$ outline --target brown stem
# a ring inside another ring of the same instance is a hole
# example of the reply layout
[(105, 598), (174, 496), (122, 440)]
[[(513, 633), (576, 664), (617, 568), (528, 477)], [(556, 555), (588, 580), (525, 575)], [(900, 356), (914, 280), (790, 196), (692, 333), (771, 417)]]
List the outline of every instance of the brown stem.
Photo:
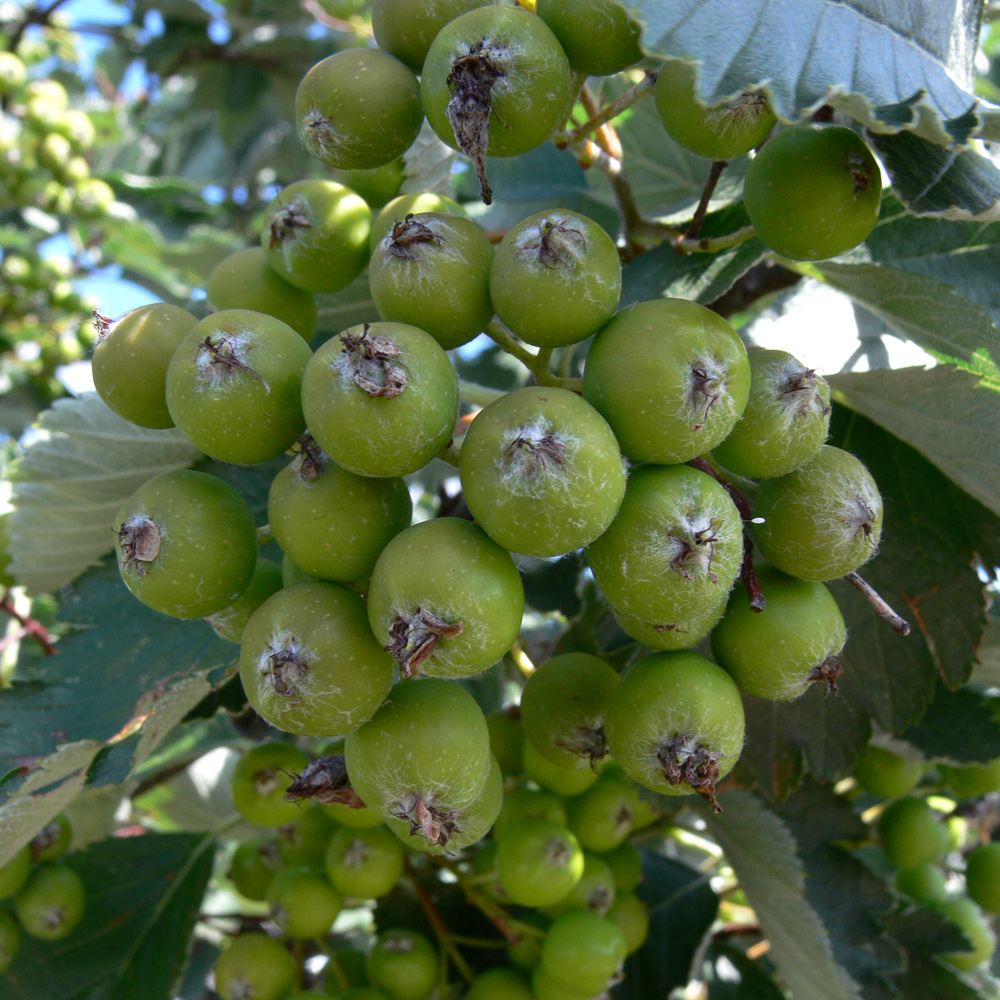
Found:
[(481, 911), (494, 924), (511, 946), (520, 943), (521, 937), (514, 928), (506, 910), (482, 892), (470, 884), (468, 880), (455, 864), (440, 856), (430, 856), (433, 862), (449, 870), (455, 875), (469, 902)]
[(30, 635), (37, 639), (46, 655), (53, 655), (59, 652), (53, 644), (54, 638), (43, 625), (33, 618), (20, 614), (15, 608), (8, 588), (0, 602), (0, 609), (15, 619), (23, 627), (24, 635)]
[[(594, 139), (601, 148), (609, 155), (619, 160), (623, 159), (623, 149), (616, 130), (610, 121), (616, 114), (613, 105), (605, 108), (603, 114), (589, 88), (585, 85), (580, 92), (580, 100), (591, 119), (590, 125), (593, 130)], [(574, 137), (574, 141), (585, 137), (586, 132)]]
[(750, 923), (746, 924), (738, 923), (727, 923), (712, 934), (713, 938), (717, 940), (732, 936), (743, 935), (760, 934), (762, 929), (759, 923)]
[(714, 161), (712, 165), (699, 202), (690, 224), (684, 234), (683, 239), (694, 239), (699, 233), (710, 203), (713, 194), (723, 171), (727, 165), (727, 161)]
[(860, 591), (872, 606), (878, 616), (887, 621), (894, 630), (902, 636), (910, 635), (911, 625), (904, 619), (855, 571), (847, 574), (845, 578)]
[(475, 975), (455, 944), (450, 931), (428, 892), (418, 879), (409, 860), (407, 858), (404, 862), (406, 872), (419, 902), (433, 929), (442, 949), (448, 956), (464, 979), (470, 984), (475, 980)]
[(736, 486), (722, 478), (709, 462), (702, 458), (696, 458), (689, 461), (688, 465), (712, 477), (725, 489), (733, 501), (744, 521), (750, 521), (753, 517), (752, 505), (750, 501)]

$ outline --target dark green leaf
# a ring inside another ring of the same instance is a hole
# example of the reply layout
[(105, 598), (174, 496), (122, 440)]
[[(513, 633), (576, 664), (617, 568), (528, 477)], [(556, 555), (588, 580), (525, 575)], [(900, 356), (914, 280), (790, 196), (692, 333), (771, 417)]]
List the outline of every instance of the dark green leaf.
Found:
[(912, 213), (956, 220), (981, 219), (987, 221), (997, 221), (1000, 200), (1000, 172), (990, 158), (977, 152), (972, 147), (946, 148), (918, 136), (907, 132), (891, 135), (878, 135), (869, 133), (869, 137), (889, 173), (896, 196)]
[(940, 686), (921, 722), (900, 733), (900, 737), (917, 748), (927, 758), (961, 764), (987, 763), (1000, 757), (1000, 722), (997, 699), (985, 696), (966, 688), (954, 692)]
[(992, 392), (975, 375), (952, 366), (944, 365), (930, 369), (911, 368), (888, 371), (846, 373), (832, 376), (829, 380), (837, 401), (864, 415), (916, 449), (942, 472), (995, 513), (1000, 515), (1000, 385)]
[(964, 141), (969, 131), (968, 109), (976, 102), (971, 92), (972, 66), (982, 0), (928, 0), (888, 6), (876, 0), (842, 0), (834, 5), (821, 0), (798, 0), (793, 7), (753, 0), (734, 5), (726, 0), (680, 0), (667, 4), (654, 0), (632, 0), (628, 4), (645, 24), (643, 43), (647, 51), (699, 62), (698, 91), (710, 105), (754, 85), (765, 85), (779, 116), (787, 120), (798, 120), (802, 112), (830, 102), (879, 132), (909, 127), (938, 143)]
[(554, 561), (544, 561), (540, 560), (523, 574), (526, 602), (533, 609), (544, 612), (559, 611), (568, 618), (572, 618), (579, 610), (581, 604), (577, 589), (582, 568), (581, 558), (574, 553)]
[(650, 925), (649, 937), (643, 947), (626, 961), (624, 981), (612, 991), (616, 1000), (648, 1000), (653, 997), (664, 997), (674, 988), (686, 985), (691, 977), (695, 956), (717, 913), (718, 900), (706, 877), (679, 863), (643, 850), (643, 880), (637, 892), (649, 907)]
[(806, 897), (819, 915), (830, 937), (834, 957), (861, 986), (882, 976), (899, 971), (903, 968), (899, 949), (884, 935), (883, 918), (893, 909), (894, 900), (883, 881), (838, 842), (859, 842), (867, 837), (867, 829), (847, 802), (830, 789), (810, 781), (805, 783), (797, 793), (775, 807), (795, 838), (799, 857), (806, 870)]
[(713, 943), (706, 956), (701, 978), (705, 979), (708, 987), (708, 1000), (786, 1000), (786, 996), (771, 978), (763, 971), (758, 963), (748, 958), (745, 953), (732, 946)]
[(87, 911), (80, 928), (57, 942), (43, 942), (24, 936), (18, 956), (6, 975), (0, 975), (0, 999), (14, 1000), (166, 1000), (183, 971), (201, 902), (212, 868), (215, 838), (176, 834), (149, 834), (128, 838), (111, 838), (66, 859), (82, 878), (87, 891)]

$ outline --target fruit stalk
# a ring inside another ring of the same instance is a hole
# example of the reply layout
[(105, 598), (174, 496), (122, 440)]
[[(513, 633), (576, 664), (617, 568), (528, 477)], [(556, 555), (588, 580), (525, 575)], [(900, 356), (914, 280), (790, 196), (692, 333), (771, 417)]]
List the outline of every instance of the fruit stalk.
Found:
[(847, 574), (845, 578), (868, 600), (879, 617), (887, 621), (896, 632), (902, 636), (910, 635), (911, 625), (895, 611), (856, 571)]

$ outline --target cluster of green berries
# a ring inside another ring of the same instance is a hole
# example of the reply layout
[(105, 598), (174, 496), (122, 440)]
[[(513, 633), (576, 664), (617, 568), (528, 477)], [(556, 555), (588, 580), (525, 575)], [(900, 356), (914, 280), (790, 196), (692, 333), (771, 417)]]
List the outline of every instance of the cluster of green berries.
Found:
[(86, 892), (83, 882), (73, 868), (62, 860), (69, 846), (72, 834), (69, 822), (62, 814), (45, 826), (0, 869), (0, 900), (8, 904), (0, 908), (0, 972), (5, 971), (15, 959), (20, 947), (22, 933), (47, 941), (55, 941), (68, 935), (80, 924), (85, 912)]
[(921, 907), (926, 907), (956, 925), (967, 940), (968, 946), (941, 956), (962, 971), (974, 970), (992, 957), (996, 944), (996, 933), (990, 918), (1000, 913), (1000, 842), (987, 839), (990, 827), (983, 823), (982, 837), (971, 837), (966, 813), (974, 816), (982, 810), (964, 808), (1000, 791), (1000, 758), (983, 765), (936, 765), (936, 783), (925, 762), (905, 758), (874, 744), (855, 766), (854, 777), (862, 791), (883, 800), (873, 808), (878, 840), (886, 861), (895, 872), (895, 888), (904, 897)]
[[(93, 222), (105, 216), (115, 199), (112, 189), (103, 181), (90, 175), (89, 159), (96, 140), (96, 128), (87, 112), (70, 106), (68, 92), (57, 80), (41, 77), (29, 80), (29, 71), (18, 55), (8, 51), (0, 53), (0, 212), (39, 210), (52, 215)], [(46, 400), (63, 392), (53, 375), (57, 367), (78, 360), (93, 346), (93, 329), (83, 321), (94, 306), (73, 289), (74, 264), (68, 257), (41, 256), (33, 245), (3, 249), (0, 278), (0, 353), (22, 350), (16, 366)], [(23, 354), (23, 345), (38, 344), (38, 350)]]
[[(626, 838), (655, 822), (659, 815), (638, 796), (634, 785), (616, 764), (580, 768), (538, 753), (516, 708), (489, 716), (487, 726), (493, 778), (484, 826), (493, 830), (454, 860), (426, 867), (406, 858), (422, 847), (390, 811), (363, 804), (344, 779), (344, 752), (352, 760), (352, 740), (327, 746), (314, 761), (287, 742), (264, 743), (242, 754), (231, 777), (234, 803), (245, 818), (272, 831), (239, 843), (228, 871), (236, 892), (250, 900), (266, 902), (282, 941), (258, 932), (236, 936), (215, 965), (215, 985), (224, 1000), (279, 1000), (292, 993), (297, 964), (286, 944), (300, 941), (299, 955), (328, 933), (342, 908), (378, 905), (401, 882), (434, 890), (443, 871), (485, 896), (507, 930), (504, 961), (469, 984), (465, 996), (474, 1000), (581, 1000), (601, 994), (620, 977), (623, 960), (642, 946), (650, 927), (647, 907), (634, 892), (642, 878), (642, 857)], [(427, 1000), (438, 985), (442, 959), (437, 946), (417, 931), (399, 928), (380, 933), (366, 957), (337, 953), (341, 977), (347, 967), (358, 969), (346, 994), (334, 986), (328, 972), (325, 995), (346, 1000)], [(429, 680), (412, 682), (405, 695), (425, 685), (415, 720), (452, 702), (429, 703), (428, 696), (456, 699), (458, 687)], [(440, 750), (429, 742), (412, 746), (402, 767), (440, 772)], [(455, 814), (461, 820), (484, 811), (477, 806)]]

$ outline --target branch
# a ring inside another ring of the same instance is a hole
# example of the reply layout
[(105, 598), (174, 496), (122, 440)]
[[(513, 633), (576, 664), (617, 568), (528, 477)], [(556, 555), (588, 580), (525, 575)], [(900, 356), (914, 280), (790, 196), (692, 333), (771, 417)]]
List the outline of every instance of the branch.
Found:
[(68, 0), (54, 0), (46, 10), (39, 10), (37, 6), (27, 10), (24, 19), (20, 22), (7, 43), (7, 51), (15, 52), (27, 28), (32, 25), (47, 26), (54, 12)]
[(582, 380), (562, 378), (554, 374), (551, 369), (552, 348), (542, 348), (535, 355), (529, 351), (509, 333), (500, 321), (494, 317), (484, 332), (503, 350), (521, 362), (532, 374), (538, 385), (566, 388), (578, 392), (582, 390)]
[(23, 638), (29, 635), (37, 639), (46, 655), (56, 655), (59, 651), (54, 645), (55, 637), (38, 621), (17, 611), (8, 588), (4, 593), (3, 597), (0, 601), (0, 609), (16, 620), (22, 626), (21, 633), (17, 639)]
[(683, 236), (683, 240), (692, 240), (698, 235), (719, 179), (723, 171), (727, 165), (727, 161), (714, 161), (712, 165), (696, 210), (688, 227)]
[(845, 578), (860, 591), (872, 606), (878, 616), (888, 622), (895, 631), (902, 636), (910, 635), (911, 625), (897, 613), (877, 592), (873, 587), (869, 584), (855, 571), (847, 574)]
[(468, 381), (459, 379), (459, 393), (461, 400), (475, 406), (484, 407), (505, 395), (505, 391), (484, 386)]
[(558, 148), (570, 147), (587, 137), (605, 123), (609, 122), (646, 96), (653, 93), (656, 83), (657, 73), (648, 71), (646, 77), (600, 111), (595, 114), (586, 122), (555, 137), (554, 141)]
[(691, 238), (683, 237), (675, 242), (675, 247), (681, 252), (706, 252), (713, 253), (736, 246), (750, 239), (757, 233), (752, 224), (741, 228), (732, 233), (717, 237), (703, 238)]
[(406, 872), (421, 906), (431, 925), (444, 953), (449, 957), (462, 977), (470, 984), (475, 980), (475, 974), (459, 951), (447, 926), (425, 887), (419, 881), (413, 869), (411, 861), (407, 858), (404, 862)]

